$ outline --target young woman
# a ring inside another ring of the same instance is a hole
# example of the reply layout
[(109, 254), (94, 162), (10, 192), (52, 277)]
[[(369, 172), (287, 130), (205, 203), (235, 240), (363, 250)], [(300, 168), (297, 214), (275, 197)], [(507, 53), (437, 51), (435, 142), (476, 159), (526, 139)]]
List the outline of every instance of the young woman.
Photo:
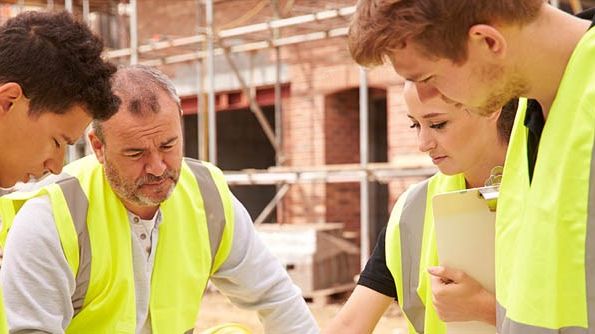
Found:
[(437, 98), (422, 103), (413, 84), (405, 83), (404, 96), (412, 126), (418, 133), (419, 150), (429, 155), (440, 172), (420, 183), (412, 186), (399, 198), (391, 215), (387, 228), (382, 231), (372, 255), (361, 275), (357, 286), (348, 301), (326, 329), (325, 333), (371, 333), (382, 315), (394, 300), (398, 297), (408, 324), (409, 333), (425, 333), (438, 334), (445, 333), (444, 321), (465, 321), (476, 320), (496, 324), (495, 297), (465, 273), (455, 269), (438, 266), (431, 200), (434, 195), (444, 192), (484, 186), (495, 166), (503, 166), (508, 142), (516, 113), (517, 101), (511, 102), (500, 111), (486, 117), (475, 114)]

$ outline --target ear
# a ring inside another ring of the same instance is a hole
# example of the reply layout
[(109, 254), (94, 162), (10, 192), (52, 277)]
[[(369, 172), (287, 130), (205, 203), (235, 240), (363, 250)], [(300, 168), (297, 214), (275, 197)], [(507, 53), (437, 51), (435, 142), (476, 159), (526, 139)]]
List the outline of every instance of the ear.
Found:
[(0, 85), (0, 114), (4, 114), (9, 111), (17, 100), (24, 96), (21, 86), (19, 84), (12, 82), (8, 82), (10, 83), (5, 83)]
[(507, 41), (503, 34), (493, 26), (485, 24), (479, 24), (472, 26), (469, 30), (469, 48), (478, 48), (487, 52), (499, 58), (501, 58), (505, 56), (507, 49)]
[(104, 152), (105, 146), (97, 136), (94, 130), (91, 130), (88, 135), (88, 138), (91, 146), (96, 156), (96, 157), (101, 164), (103, 164), (105, 160), (105, 154)]

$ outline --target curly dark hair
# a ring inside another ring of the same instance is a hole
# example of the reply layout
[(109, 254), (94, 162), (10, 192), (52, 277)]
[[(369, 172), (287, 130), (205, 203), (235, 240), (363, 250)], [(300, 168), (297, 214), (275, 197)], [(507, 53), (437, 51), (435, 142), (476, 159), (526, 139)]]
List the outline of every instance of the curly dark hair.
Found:
[(46, 12), (25, 12), (9, 20), (0, 27), (0, 83), (14, 82), (20, 85), (25, 95), (30, 101), (30, 115), (37, 115), (46, 111), (61, 114), (67, 112), (73, 105), (80, 105), (93, 119), (108, 119), (117, 111), (120, 99), (112, 93), (110, 80), (117, 68), (101, 58), (103, 43), (101, 39), (93, 34), (85, 24), (77, 21), (67, 12), (50, 13)]

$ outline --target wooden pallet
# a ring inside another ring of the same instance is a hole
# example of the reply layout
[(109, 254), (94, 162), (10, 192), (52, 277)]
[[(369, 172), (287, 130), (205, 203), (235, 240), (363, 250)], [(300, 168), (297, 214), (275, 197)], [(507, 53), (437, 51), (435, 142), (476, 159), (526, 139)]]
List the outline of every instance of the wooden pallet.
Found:
[(338, 285), (328, 288), (313, 291), (309, 293), (304, 293), (304, 297), (305, 301), (314, 305), (321, 306), (327, 305), (334, 302), (344, 301), (351, 293), (355, 287), (355, 283), (346, 283), (344, 284)]

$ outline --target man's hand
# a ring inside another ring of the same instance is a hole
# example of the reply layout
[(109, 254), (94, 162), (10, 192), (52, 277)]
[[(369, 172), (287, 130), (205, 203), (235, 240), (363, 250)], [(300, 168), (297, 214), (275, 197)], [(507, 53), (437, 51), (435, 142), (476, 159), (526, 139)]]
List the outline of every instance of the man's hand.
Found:
[(441, 320), (446, 322), (463, 321), (480, 321), (495, 325), (496, 321), (496, 300), (494, 295), (485, 289), (474, 279), (462, 271), (455, 269), (438, 266), (428, 268), (428, 272), (430, 276), (433, 299), (434, 306)]

